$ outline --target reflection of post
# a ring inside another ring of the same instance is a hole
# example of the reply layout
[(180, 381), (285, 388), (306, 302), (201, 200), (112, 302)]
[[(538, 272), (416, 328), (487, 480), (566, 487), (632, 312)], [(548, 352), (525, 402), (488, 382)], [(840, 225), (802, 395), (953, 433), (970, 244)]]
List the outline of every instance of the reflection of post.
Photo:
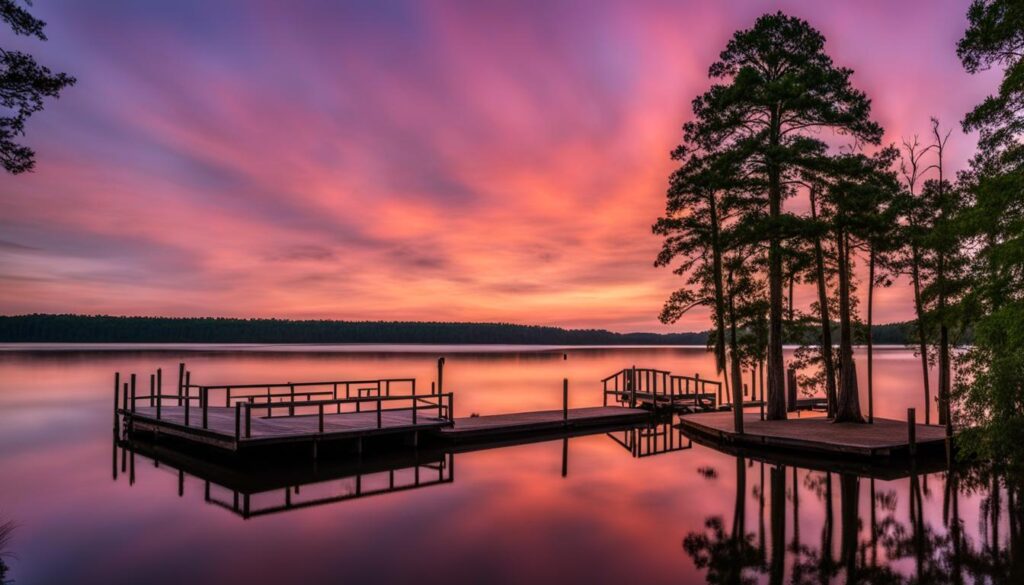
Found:
[(878, 545), (878, 535), (876, 509), (876, 497), (875, 478), (870, 478), (870, 498), (871, 502), (870, 521), (870, 529), (871, 531), (870, 540), (872, 551), (872, 567), (877, 567)]
[(771, 547), (770, 582), (774, 584), (782, 584), (785, 566), (785, 512), (786, 500), (785, 496), (786, 482), (786, 467), (781, 465), (772, 468), (770, 472), (771, 488)]
[(568, 455), (569, 437), (563, 438), (562, 453), (562, 460), (561, 475), (563, 478), (567, 477), (568, 467)]
[(842, 529), (841, 536), (841, 562), (846, 568), (846, 583), (858, 583), (857, 568), (857, 553), (859, 522), (858, 513), (859, 491), (859, 477), (852, 474), (843, 474), (840, 476)]
[(800, 551), (799, 522), (799, 494), (798, 471), (796, 467), (794, 467), (792, 473), (793, 495), (793, 551)]

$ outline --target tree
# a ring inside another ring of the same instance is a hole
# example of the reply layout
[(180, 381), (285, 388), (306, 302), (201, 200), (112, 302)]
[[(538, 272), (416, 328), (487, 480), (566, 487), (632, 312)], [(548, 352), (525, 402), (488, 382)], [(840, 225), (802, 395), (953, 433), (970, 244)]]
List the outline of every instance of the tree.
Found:
[(964, 130), (979, 132), (979, 151), (961, 181), (970, 196), (969, 206), (961, 213), (963, 233), (974, 250), (970, 288), (961, 305), (973, 316), (974, 344), (967, 351), (959, 368), (956, 391), (957, 409), (965, 424), (959, 442), (962, 454), (982, 456), (1010, 464), (1024, 463), (1024, 272), (1024, 145), (1020, 142), (1024, 125), (1024, 5), (1010, 0), (974, 0), (968, 11), (969, 25), (956, 50), (967, 71), (973, 74), (993, 67), (1003, 68), (1003, 79), (996, 94), (988, 97), (964, 118)]
[(901, 225), (902, 233), (903, 253), (897, 260), (901, 272), (910, 276), (913, 290), (913, 296), (916, 319), (917, 348), (922, 364), (925, 424), (930, 424), (930, 369), (924, 304), (922, 298), (922, 241), (930, 229), (926, 223), (929, 216), (928, 208), (918, 201), (918, 184), (924, 171), (922, 160), (925, 154), (931, 150), (934, 146), (921, 146), (916, 136), (912, 141), (903, 140), (903, 154), (900, 166), (906, 189), (901, 198), (901, 205), (903, 220)]
[[(15, 141), (18, 136), (24, 136), (26, 120), (33, 114), (43, 109), (44, 98), (58, 98), (62, 90), (76, 82), (75, 78), (63, 73), (53, 73), (46, 67), (38, 64), (32, 56), (22, 52), (0, 48), (0, 106), (5, 112), (0, 118), (0, 163), (8, 173), (16, 174), (32, 170), (35, 163), (33, 150)], [(34, 17), (14, 0), (0, 0), (0, 18), (9, 25), (15, 34), (34, 37), (40, 40), (47, 40), (43, 31), (46, 23)]]
[(783, 201), (794, 192), (793, 184), (808, 158), (815, 158), (825, 144), (816, 136), (822, 129), (833, 129), (856, 142), (879, 143), (882, 129), (869, 119), (870, 103), (864, 93), (854, 89), (850, 83), (851, 69), (836, 67), (824, 50), (825, 37), (803, 20), (779, 12), (759, 17), (752, 28), (736, 32), (717, 61), (710, 67), (709, 76), (718, 81), (708, 91), (694, 100), (695, 120), (685, 127), (688, 140), (702, 144), (715, 144), (735, 154), (741, 175), (747, 179), (750, 195), (758, 197), (765, 211), (756, 229), (747, 230), (768, 245), (769, 337), (767, 367), (767, 418), (782, 419), (786, 418), (782, 343), (783, 323), (783, 247), (795, 218), (783, 212)]

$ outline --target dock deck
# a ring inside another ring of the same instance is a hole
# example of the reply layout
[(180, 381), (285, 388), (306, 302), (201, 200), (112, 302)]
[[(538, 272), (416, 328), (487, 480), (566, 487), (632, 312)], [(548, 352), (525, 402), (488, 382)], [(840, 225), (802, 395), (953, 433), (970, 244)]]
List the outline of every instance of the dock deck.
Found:
[[(824, 417), (799, 418), (777, 421), (762, 421), (757, 414), (745, 414), (743, 434), (735, 434), (732, 412), (712, 412), (680, 416), (680, 427), (686, 431), (696, 433), (721, 442), (738, 445), (768, 447), (780, 449), (849, 455), (863, 457), (882, 457), (909, 452), (908, 425), (905, 421), (875, 418), (873, 424), (835, 423)], [(945, 437), (945, 428), (941, 426), (916, 424), (916, 444), (918, 449), (931, 448), (944, 445)]]
[(564, 410), (550, 410), (474, 417), (456, 418), (453, 425), (438, 429), (437, 434), (441, 437), (457, 441), (480, 438), (488, 436), (507, 435), (522, 433), (532, 433), (555, 429), (606, 426), (644, 421), (650, 419), (651, 413), (643, 409), (608, 406), (577, 408)]

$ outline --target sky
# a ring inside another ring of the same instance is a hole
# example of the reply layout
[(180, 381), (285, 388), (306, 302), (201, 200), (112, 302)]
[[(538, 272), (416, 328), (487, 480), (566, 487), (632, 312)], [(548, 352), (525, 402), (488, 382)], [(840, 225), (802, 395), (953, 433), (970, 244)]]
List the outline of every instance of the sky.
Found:
[[(29, 121), (26, 142), (38, 152), (35, 173), (0, 177), (0, 314), (53, 313), (507, 322), (632, 331), (692, 331), (709, 327), (707, 311), (696, 310), (672, 326), (657, 321), (662, 301), (683, 282), (669, 270), (652, 266), (661, 243), (649, 228), (664, 208), (671, 149), (678, 143), (694, 97), (708, 88), (707, 70), (734, 31), (751, 26), (757, 15), (778, 10), (806, 19), (827, 37), (826, 49), (838, 65), (854, 68), (853, 83), (873, 100), (873, 117), (886, 129), (885, 142), (928, 133), (930, 115), (952, 130), (946, 165), (953, 170), (965, 168), (976, 139), (960, 132), (959, 121), (999, 82), (995, 72), (968, 76), (954, 53), (963, 31), (968, 0), (822, 2), (713, 1), (615, 2), (585, 1), (431, 2), (36, 0), (32, 12), (47, 22), (47, 43), (0, 32), (0, 46), (29, 50), (46, 66), (75, 75), (79, 82)], [(906, 320), (914, 313), (905, 281), (876, 294), (876, 321)], [(798, 306), (811, 302), (811, 289), (795, 294)]]

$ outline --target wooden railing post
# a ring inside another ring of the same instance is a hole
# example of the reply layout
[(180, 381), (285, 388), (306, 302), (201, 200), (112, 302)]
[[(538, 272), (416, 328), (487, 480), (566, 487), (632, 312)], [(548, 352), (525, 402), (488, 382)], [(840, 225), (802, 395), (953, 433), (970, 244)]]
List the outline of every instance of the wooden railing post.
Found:
[(134, 414), (136, 407), (136, 374), (132, 373), (130, 377), (131, 382), (130, 385), (130, 411)]
[(907, 412), (908, 434), (909, 451), (911, 456), (915, 456), (917, 448), (916, 443), (916, 408), (908, 408)]
[(630, 407), (635, 409), (637, 402), (637, 396), (636, 398), (637, 390), (636, 386), (637, 382), (637, 375), (636, 366), (634, 365), (630, 371), (630, 379), (628, 384), (630, 389)]
[(439, 395), (443, 393), (443, 371), (445, 363), (445, 357), (439, 357), (437, 363), (437, 391)]
[[(186, 393), (184, 399), (184, 414), (185, 426), (190, 426), (190, 391), (186, 389)], [(180, 392), (178, 398), (180, 405), (182, 398)], [(181, 389), (179, 386), (179, 392)]]
[(568, 379), (564, 377), (563, 382), (563, 423), (565, 426), (568, 422)]
[(251, 411), (252, 403), (245, 403), (245, 437), (250, 439), (251, 435)]
[(380, 429), (382, 425), (382, 412), (381, 410), (382, 402), (379, 397), (376, 401), (377, 415), (377, 428)]
[(236, 403), (235, 408), (235, 437), (236, 443), (240, 440), (241, 436), (241, 419), (242, 403)]
[(114, 390), (114, 403), (113, 426), (115, 437), (120, 435), (120, 417), (118, 412), (118, 408), (120, 389), (120, 373), (115, 371)]
[(322, 402), (318, 404), (318, 423), (319, 421), (318, 430), (322, 434), (324, 430), (324, 406)]
[(796, 372), (796, 368), (787, 368), (787, 390), (788, 398), (787, 411), (792, 412), (797, 410), (797, 400), (798, 392)]
[(183, 386), (185, 378), (185, 365), (184, 361), (179, 363), (178, 384), (177, 392), (178, 400), (178, 406), (182, 406), (182, 396)]
[(289, 407), (289, 416), (294, 416), (294, 411), (295, 389), (294, 385), (289, 381), (290, 395), (290, 403), (293, 403)]
[(156, 372), (156, 385), (157, 393), (158, 399), (157, 397), (158, 402), (162, 396), (162, 368), (158, 368)]
[(154, 399), (155, 401), (155, 390), (156, 388), (155, 373), (150, 375), (149, 396), (150, 407), (155, 406)]

